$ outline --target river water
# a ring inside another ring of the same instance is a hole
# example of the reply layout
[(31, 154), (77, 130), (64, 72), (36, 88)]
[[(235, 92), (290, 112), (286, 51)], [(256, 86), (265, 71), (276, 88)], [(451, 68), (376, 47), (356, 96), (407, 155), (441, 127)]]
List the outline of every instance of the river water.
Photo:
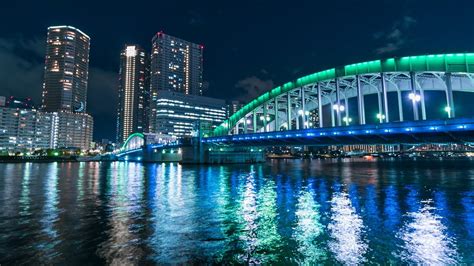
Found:
[(340, 160), (282, 160), (252, 165), (192, 166), (173, 164), (147, 164), (120, 162), (42, 163), (0, 164), (0, 264), (186, 264), (222, 263), (245, 264), (332, 264), (393, 263), (442, 264), (474, 263), (474, 161), (464, 160), (409, 161), (405, 160), (373, 161), (344, 159)]

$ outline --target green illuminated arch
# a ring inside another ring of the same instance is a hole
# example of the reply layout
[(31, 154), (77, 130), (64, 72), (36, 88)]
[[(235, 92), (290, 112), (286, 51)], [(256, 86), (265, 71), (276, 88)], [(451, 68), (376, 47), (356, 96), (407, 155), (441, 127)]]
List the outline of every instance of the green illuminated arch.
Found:
[(143, 133), (134, 133), (130, 135), (127, 139), (122, 146), (120, 150), (125, 150), (125, 149), (128, 144), (130, 140), (136, 137), (138, 137), (144, 139), (145, 139), (145, 137)]
[(474, 53), (459, 53), (455, 54), (444, 54), (430, 55), (412, 56), (371, 61), (347, 65), (318, 72), (308, 75), (286, 83), (271, 90), (261, 95), (246, 105), (226, 120), (214, 130), (214, 135), (226, 135), (229, 128), (233, 128), (239, 120), (259, 106), (276, 97), (293, 89), (307, 85), (323, 81), (350, 76), (388, 72), (409, 72), (413, 71), (418, 72), (455, 72), (474, 73)]

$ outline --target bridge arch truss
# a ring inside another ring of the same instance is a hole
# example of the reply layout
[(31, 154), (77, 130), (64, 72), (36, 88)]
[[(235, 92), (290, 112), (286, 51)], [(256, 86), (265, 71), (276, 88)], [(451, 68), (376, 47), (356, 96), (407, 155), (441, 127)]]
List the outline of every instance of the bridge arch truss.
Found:
[(260, 96), (245, 106), (214, 130), (214, 135), (220, 135), (265, 132), (341, 126), (352, 124), (366, 125), (369, 119), (366, 111), (368, 96), (374, 95), (371, 99), (376, 99), (377, 119), (381, 123), (410, 120), (428, 120), (427, 108), (433, 108), (426, 99), (427, 92), (435, 91), (441, 93), (444, 97), (444, 108), (446, 118), (456, 118), (456, 105), (452, 92), (474, 92), (474, 54), (442, 54), (439, 55), (414, 56), (373, 61), (343, 66), (315, 73), (284, 84)]

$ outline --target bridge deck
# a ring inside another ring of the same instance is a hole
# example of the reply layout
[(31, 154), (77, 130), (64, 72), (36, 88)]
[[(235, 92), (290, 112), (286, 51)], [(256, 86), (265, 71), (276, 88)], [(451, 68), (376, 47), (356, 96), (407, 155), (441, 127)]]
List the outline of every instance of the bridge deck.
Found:
[(202, 140), (204, 143), (262, 146), (302, 145), (324, 146), (331, 145), (370, 144), (397, 144), (401, 143), (406, 144), (429, 143), (459, 143), (474, 142), (474, 118), (464, 118), (462, 119), (455, 119), (441, 120), (396, 122), (372, 125), (361, 125), (325, 128), (315, 128), (293, 131), (285, 131), (234, 135), (206, 138)]

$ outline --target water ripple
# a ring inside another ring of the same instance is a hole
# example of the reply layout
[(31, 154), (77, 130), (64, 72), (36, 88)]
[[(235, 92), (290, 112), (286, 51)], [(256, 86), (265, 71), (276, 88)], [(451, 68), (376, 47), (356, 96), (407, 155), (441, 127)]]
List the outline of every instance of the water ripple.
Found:
[(450, 265), (458, 263), (458, 254), (455, 245), (455, 239), (447, 235), (447, 227), (441, 223), (442, 217), (434, 213), (435, 208), (431, 206), (432, 200), (427, 201), (422, 201), (422, 208), (417, 212), (411, 212), (407, 214), (409, 220), (397, 235), (404, 243), (402, 247), (402, 251), (396, 255), (404, 261), (410, 263), (429, 265)]
[(368, 245), (363, 238), (364, 228), (363, 222), (360, 216), (356, 212), (351, 202), (347, 193), (343, 192), (336, 192), (333, 196), (331, 203), (332, 212), (331, 221), (328, 226), (332, 240), (329, 244), (329, 248), (334, 254), (336, 260), (343, 264), (352, 265), (362, 263), (366, 261), (364, 256), (368, 249)]

